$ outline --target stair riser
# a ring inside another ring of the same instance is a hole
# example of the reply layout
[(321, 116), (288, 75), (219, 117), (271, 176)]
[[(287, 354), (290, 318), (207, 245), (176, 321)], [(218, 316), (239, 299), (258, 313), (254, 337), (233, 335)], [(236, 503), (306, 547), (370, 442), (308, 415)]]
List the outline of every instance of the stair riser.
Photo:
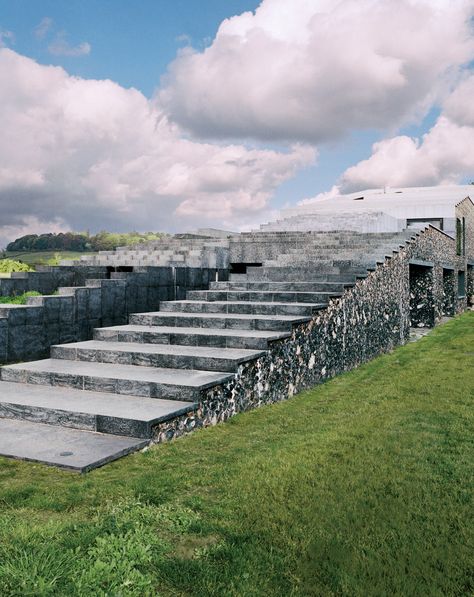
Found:
[(69, 374), (65, 373), (35, 372), (17, 369), (2, 369), (1, 379), (5, 381), (51, 386), (67, 387), (89, 391), (112, 393), (123, 395), (138, 396), (153, 398), (164, 398), (169, 400), (198, 401), (200, 396), (200, 389), (176, 385), (133, 380), (114, 379), (110, 378)]
[(70, 349), (66, 346), (53, 347), (51, 351), (51, 357), (56, 359), (67, 360), (129, 365), (148, 367), (200, 370), (211, 371), (222, 371), (232, 373), (236, 372), (240, 363), (237, 359), (232, 359), (188, 356), (186, 355), (163, 355), (157, 354), (117, 351), (105, 350)]
[(189, 291), (186, 296), (190, 300), (225, 301), (245, 301), (280, 302), (327, 303), (331, 297), (327, 294), (321, 293), (303, 292), (299, 293), (291, 292), (268, 292), (268, 293), (248, 291)]
[(353, 272), (342, 274), (326, 274), (321, 276), (312, 268), (280, 267), (263, 268), (259, 271), (250, 271), (248, 275), (250, 280), (264, 280), (277, 282), (282, 281), (298, 281), (304, 278), (331, 282), (332, 281), (344, 283), (354, 283), (357, 275), (363, 275), (368, 272)]
[(210, 286), (210, 290), (223, 291), (267, 291), (282, 292), (286, 291), (293, 292), (299, 291), (304, 292), (343, 292), (345, 288), (344, 284), (317, 282), (298, 283), (296, 282), (263, 282), (211, 282)]
[(231, 348), (238, 348), (264, 350), (268, 349), (268, 340), (259, 338), (251, 338), (220, 336), (214, 336), (200, 335), (199, 333), (191, 334), (182, 334), (176, 333), (168, 334), (149, 332), (128, 331), (120, 332), (96, 329), (94, 333), (94, 340), (108, 341), (131, 342), (157, 344), (167, 344), (189, 346), (201, 346)]
[(234, 305), (230, 303), (219, 304), (215, 302), (194, 301), (189, 303), (182, 303), (164, 302), (160, 303), (160, 310), (164, 312), (197, 313), (216, 313), (239, 314), (270, 315), (283, 315), (310, 316), (319, 309), (311, 306), (287, 304), (283, 305), (270, 305), (255, 303), (242, 304)]
[(289, 322), (274, 321), (270, 319), (266, 320), (250, 319), (233, 319), (231, 316), (227, 317), (218, 317), (200, 318), (191, 316), (177, 317), (162, 317), (158, 315), (135, 314), (130, 317), (130, 324), (134, 325), (155, 326), (189, 327), (196, 328), (229, 329), (256, 330), (261, 331), (290, 331), (293, 323)]
[(85, 413), (78, 413), (60, 410), (6, 403), (0, 403), (0, 417), (5, 418), (32, 422), (102, 433), (142, 438), (147, 438), (151, 437), (151, 427), (147, 422)]

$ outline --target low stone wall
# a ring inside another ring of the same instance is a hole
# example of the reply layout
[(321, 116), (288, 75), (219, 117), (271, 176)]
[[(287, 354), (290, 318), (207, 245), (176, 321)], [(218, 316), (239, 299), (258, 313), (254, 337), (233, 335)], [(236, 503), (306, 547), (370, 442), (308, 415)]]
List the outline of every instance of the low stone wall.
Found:
[(135, 272), (111, 273), (111, 279), (96, 279), (86, 280), (84, 286), (60, 287), (58, 295), (33, 297), (28, 300), (28, 305), (0, 305), (0, 364), (43, 358), (48, 356), (51, 345), (91, 339), (94, 328), (115, 325), (127, 324), (130, 313), (158, 310), (160, 301), (185, 298), (187, 290), (208, 289), (210, 280), (227, 280), (227, 270), (195, 268), (150, 267)]
[(35, 291), (45, 295), (52, 294), (61, 286), (80, 286), (84, 285), (87, 279), (104, 279), (110, 277), (106, 267), (94, 267), (64, 266), (59, 267), (51, 266), (40, 266), (36, 272), (22, 272), (12, 273), (10, 278), (0, 278), (0, 296), (5, 296), (7, 297), (20, 295), (26, 292)]
[[(456, 269), (464, 264), (455, 256), (455, 240), (430, 226), (398, 253), (380, 265), (365, 279), (359, 281), (340, 298), (331, 301), (327, 309), (317, 314), (310, 322), (295, 327), (290, 338), (273, 342), (268, 352), (257, 360), (241, 366), (233, 379), (227, 383), (204, 392), (198, 411), (170, 422), (159, 425), (154, 429), (154, 441), (165, 441), (191, 431), (197, 427), (211, 425), (227, 419), (237, 413), (288, 398), (301, 391), (352, 369), (382, 353), (388, 352), (407, 341), (413, 319), (422, 324), (437, 322), (442, 316), (446, 299), (443, 284), (443, 266), (449, 263)], [(410, 267), (414, 263), (431, 270), (425, 277), (422, 285), (427, 315), (420, 317), (417, 307), (416, 284), (410, 284)], [(466, 308), (466, 300), (452, 296), (454, 309), (457, 313)]]

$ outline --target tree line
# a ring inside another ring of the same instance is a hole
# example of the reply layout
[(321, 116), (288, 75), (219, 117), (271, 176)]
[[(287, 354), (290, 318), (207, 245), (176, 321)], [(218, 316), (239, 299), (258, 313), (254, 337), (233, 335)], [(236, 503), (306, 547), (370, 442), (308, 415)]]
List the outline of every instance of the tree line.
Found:
[(52, 250), (85, 252), (94, 252), (102, 250), (113, 250), (120, 246), (128, 246), (143, 242), (155, 240), (164, 237), (163, 233), (148, 232), (144, 233), (133, 232), (127, 233), (114, 233), (102, 231), (95, 235), (91, 235), (87, 232), (81, 233), (68, 232), (64, 233), (49, 233), (37, 235), (33, 234), (23, 236), (8, 244), (6, 248), (7, 252), (30, 251), (48, 251)]

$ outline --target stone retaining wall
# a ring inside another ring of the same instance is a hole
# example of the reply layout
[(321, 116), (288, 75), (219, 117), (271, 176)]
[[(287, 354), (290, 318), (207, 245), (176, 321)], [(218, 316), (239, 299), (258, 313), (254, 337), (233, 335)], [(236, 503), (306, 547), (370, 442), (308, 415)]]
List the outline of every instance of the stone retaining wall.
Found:
[(129, 273), (111, 273), (111, 279), (96, 279), (86, 280), (84, 286), (59, 287), (59, 295), (31, 297), (26, 305), (0, 305), (0, 364), (37, 359), (49, 356), (50, 345), (91, 339), (94, 328), (115, 325), (127, 324), (130, 313), (135, 313), (158, 310), (160, 301), (185, 298), (187, 290), (208, 289), (210, 281), (227, 279), (227, 270), (196, 268), (152, 267)]
[[(227, 419), (237, 413), (288, 398), (301, 391), (352, 369), (383, 353), (407, 342), (416, 306), (416, 284), (410, 284), (410, 262), (430, 264), (431, 272), (424, 281), (423, 290), (426, 302), (427, 322), (417, 314), (416, 324), (425, 325), (439, 321), (442, 316), (446, 299), (443, 286), (443, 265), (449, 264), (456, 269), (463, 267), (463, 261), (455, 257), (455, 240), (431, 226), (398, 253), (380, 265), (365, 279), (359, 281), (340, 298), (332, 300), (327, 309), (317, 314), (310, 322), (295, 327), (290, 338), (272, 342), (269, 351), (259, 359), (242, 366), (231, 381), (204, 392), (198, 411), (157, 426), (154, 431), (154, 441), (165, 441), (191, 431), (197, 427), (211, 425)], [(457, 313), (466, 308), (466, 299), (452, 296), (453, 309)]]
[(106, 267), (87, 267), (65, 266), (58, 267), (52, 266), (40, 266), (36, 272), (20, 272), (12, 273), (10, 278), (0, 278), (0, 296), (16, 296), (31, 291), (35, 291), (45, 295), (54, 293), (60, 286), (80, 286), (84, 285), (86, 280), (92, 278), (96, 279), (109, 277)]

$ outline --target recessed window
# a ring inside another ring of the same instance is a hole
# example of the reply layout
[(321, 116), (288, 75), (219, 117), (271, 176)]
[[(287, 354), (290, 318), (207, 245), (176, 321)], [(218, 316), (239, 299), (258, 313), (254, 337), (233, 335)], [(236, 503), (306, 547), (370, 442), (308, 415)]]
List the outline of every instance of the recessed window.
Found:
[(458, 272), (458, 297), (461, 298), (465, 296), (466, 294), (466, 285), (465, 272), (461, 270), (461, 271)]
[(412, 228), (422, 228), (426, 226), (431, 225), (443, 231), (443, 224), (444, 226), (443, 218), (412, 218), (407, 220), (407, 227)]

